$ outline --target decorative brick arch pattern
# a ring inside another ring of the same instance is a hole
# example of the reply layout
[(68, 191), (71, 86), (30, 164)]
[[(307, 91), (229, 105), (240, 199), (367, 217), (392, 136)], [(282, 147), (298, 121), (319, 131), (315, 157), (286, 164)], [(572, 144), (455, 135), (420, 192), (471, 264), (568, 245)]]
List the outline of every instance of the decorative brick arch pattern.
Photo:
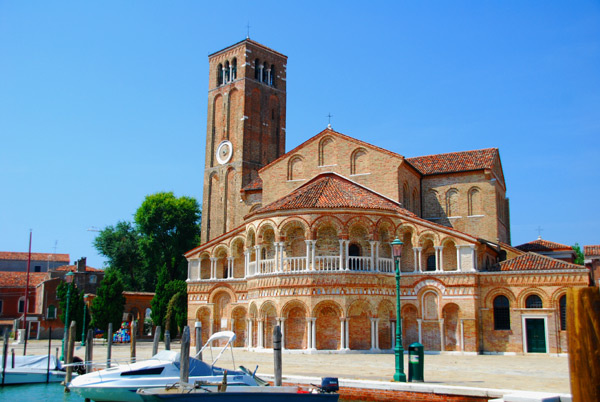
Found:
[(441, 350), (440, 322), (439, 321), (440, 316), (439, 312), (440, 296), (435, 290), (428, 288), (419, 295), (419, 300), (421, 301), (422, 333), (422, 339), (425, 350)]
[(310, 228), (311, 234), (311, 239), (318, 239), (318, 234), (320, 229), (325, 226), (330, 226), (334, 227), (337, 234), (342, 235), (347, 232), (345, 225), (336, 217), (332, 215), (325, 215), (316, 219), (312, 224)]
[(316, 327), (316, 333), (317, 337), (316, 342), (316, 348), (319, 350), (337, 350), (341, 348), (340, 339), (341, 324), (340, 319), (343, 315), (343, 310), (336, 302), (329, 300), (320, 302), (316, 305), (313, 311), (313, 315), (316, 319), (315, 323)]
[(287, 303), (282, 310), (282, 317), (286, 317), (285, 324), (285, 347), (288, 349), (305, 349), (307, 346), (307, 319), (308, 309), (305, 304), (298, 300), (294, 300)]
[(454, 303), (447, 303), (442, 310), (442, 316), (444, 320), (444, 350), (449, 351), (457, 351), (460, 349), (459, 340), (460, 333), (459, 332), (459, 325), (460, 309), (458, 305)]
[(516, 308), (526, 308), (526, 301), (529, 296), (535, 295), (539, 296), (542, 301), (544, 308), (550, 307), (551, 301), (548, 295), (541, 289), (537, 287), (531, 287), (525, 289), (521, 291), (517, 297), (517, 303)]
[(233, 323), (231, 330), (236, 334), (236, 339), (234, 342), (234, 347), (243, 347), (247, 336), (246, 325), (247, 327), (247, 312), (245, 306), (237, 306), (233, 308), (231, 316)]
[(371, 323), (370, 321), (372, 309), (370, 303), (362, 299), (358, 299), (351, 303), (349, 307), (347, 316), (349, 321), (348, 327), (349, 333), (349, 348), (353, 350), (369, 350), (371, 347)]
[(379, 349), (393, 349), (392, 330), (391, 332), (392, 325), (392, 321), (395, 320), (395, 307), (390, 300), (384, 300), (379, 303), (377, 311), (377, 315), (379, 319), (378, 328), (378, 333)]
[(273, 348), (273, 341), (272, 336), (274, 327), (277, 325), (277, 310), (274, 303), (270, 301), (266, 301), (261, 305), (260, 312), (260, 317), (263, 321), (263, 332), (264, 348)]
[(201, 342), (203, 346), (206, 343), (211, 334), (211, 313), (209, 307), (200, 307), (196, 312), (196, 320), (201, 323), (202, 333), (202, 338)]
[(418, 315), (418, 311), (417, 307), (413, 304), (406, 304), (402, 307), (401, 316), (402, 314), (403, 345), (404, 349), (408, 351), (408, 346), (413, 343), (419, 341), (418, 322), (417, 323)]

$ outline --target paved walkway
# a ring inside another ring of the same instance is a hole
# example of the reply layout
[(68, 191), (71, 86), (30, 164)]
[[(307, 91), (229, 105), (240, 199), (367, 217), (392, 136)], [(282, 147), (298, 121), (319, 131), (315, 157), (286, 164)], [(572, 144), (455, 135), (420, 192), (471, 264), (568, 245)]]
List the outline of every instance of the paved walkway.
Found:
[[(506, 389), (566, 393), (570, 393), (568, 366), (568, 358), (563, 356), (549, 355), (531, 355), (503, 356), (481, 355), (425, 355), (425, 383), (440, 384), (483, 388)], [(329, 376), (350, 379), (389, 381), (394, 374), (394, 354), (304, 354), (284, 352), (283, 357), (283, 375), (324, 377)], [(243, 365), (252, 370), (258, 365), (258, 373), (273, 374), (273, 354), (269, 352), (251, 352), (240, 349), (234, 349), (235, 366)], [(125, 362), (130, 354), (130, 344), (113, 344), (113, 358)], [(29, 341), (26, 354), (39, 354), (46, 353), (48, 345), (47, 341)], [(150, 357), (152, 348), (152, 342), (138, 342), (137, 353), (138, 360)], [(106, 357), (106, 345), (95, 344), (93, 353), (94, 361), (103, 361)], [(231, 367), (231, 353), (225, 353), (219, 365), (226, 368)], [(85, 354), (83, 347), (77, 346), (75, 355), (83, 358)], [(23, 345), (9, 345), (15, 349), (15, 354), (22, 354)], [(175, 341), (172, 345), (172, 350), (180, 350), (180, 344)], [(52, 350), (61, 345), (59, 340), (53, 340)], [(204, 360), (209, 361), (210, 353), (204, 353)], [(405, 369), (407, 373), (407, 356), (405, 356)]]

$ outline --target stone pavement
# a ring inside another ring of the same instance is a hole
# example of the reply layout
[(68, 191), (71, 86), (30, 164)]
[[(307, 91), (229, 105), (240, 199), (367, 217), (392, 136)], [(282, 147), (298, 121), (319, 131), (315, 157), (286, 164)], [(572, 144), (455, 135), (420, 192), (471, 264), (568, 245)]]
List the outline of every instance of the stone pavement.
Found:
[[(511, 356), (489, 355), (442, 355), (425, 355), (425, 383), (432, 384), (485, 388), (570, 393), (567, 356), (545, 355), (521, 355)], [(285, 351), (283, 355), (283, 375), (318, 377), (330, 376), (348, 379), (383, 381), (390, 381), (394, 372), (394, 355), (361, 353), (343, 354), (304, 354)], [(273, 355), (271, 351), (253, 352), (235, 348), (234, 352), (235, 366), (243, 365), (252, 370), (258, 365), (258, 373), (273, 375)], [(113, 359), (125, 361), (130, 357), (130, 344), (113, 344)], [(48, 341), (28, 341), (27, 354), (41, 354), (47, 352)], [(137, 344), (137, 360), (150, 357), (153, 343), (144, 341)], [(106, 359), (106, 345), (94, 344), (93, 361), (102, 361)], [(226, 368), (231, 368), (231, 353), (225, 353), (217, 365)], [(75, 356), (85, 357), (84, 347), (76, 346)], [(15, 349), (15, 354), (22, 354), (24, 345), (9, 345)], [(60, 340), (52, 340), (52, 353), (61, 346)], [(172, 343), (172, 350), (180, 350), (180, 344), (176, 341)], [(405, 372), (408, 372), (407, 355), (404, 356)], [(209, 361), (210, 353), (204, 352), (204, 361)]]

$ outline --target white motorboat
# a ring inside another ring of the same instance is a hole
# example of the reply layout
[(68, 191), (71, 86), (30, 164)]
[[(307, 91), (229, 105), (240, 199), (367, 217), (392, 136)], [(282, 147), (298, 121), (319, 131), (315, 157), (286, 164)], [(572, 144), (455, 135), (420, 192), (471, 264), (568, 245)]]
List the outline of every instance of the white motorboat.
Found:
[[(127, 401), (142, 400), (136, 391), (140, 389), (155, 387), (164, 387), (177, 383), (180, 379), (180, 353), (172, 351), (161, 351), (150, 359), (129, 364), (120, 365), (79, 376), (68, 384), (68, 388), (82, 397), (96, 401)], [(189, 382), (193, 383), (197, 381), (212, 383), (221, 382), (225, 371), (227, 371), (226, 380), (231, 386), (258, 386), (254, 376), (241, 371), (223, 369), (215, 366), (215, 364), (228, 347), (231, 351), (233, 363), (233, 349), (232, 345), (236, 335), (230, 331), (222, 331), (212, 335), (198, 354), (210, 350), (212, 356), (213, 343), (219, 341), (227, 341), (211, 364), (204, 362), (193, 357), (189, 357)]]
[(64, 380), (66, 373), (62, 367), (60, 362), (54, 355), (40, 355), (36, 356), (7, 356), (6, 363), (6, 368), (0, 367), (0, 382), (6, 385), (13, 384), (46, 383), (47, 382), (59, 382)]

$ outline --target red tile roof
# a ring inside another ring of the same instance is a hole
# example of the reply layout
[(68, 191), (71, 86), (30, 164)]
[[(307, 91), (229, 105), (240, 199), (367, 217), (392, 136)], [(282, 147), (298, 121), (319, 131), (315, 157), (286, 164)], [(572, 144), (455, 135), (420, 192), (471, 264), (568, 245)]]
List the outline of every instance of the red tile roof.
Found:
[(259, 177), (258, 177), (244, 187), (243, 186), (242, 191), (247, 191), (262, 190), (262, 187), (263, 183), (261, 178)]
[(495, 269), (490, 269), (496, 271), (528, 271), (551, 270), (561, 270), (584, 269), (583, 266), (570, 263), (555, 259), (532, 252), (527, 253), (507, 261), (500, 262)]
[(585, 246), (584, 247), (584, 254), (586, 257), (589, 256), (600, 256), (600, 245), (587, 245)]
[[(66, 265), (55, 268), (55, 271), (70, 271), (76, 273), (77, 273), (77, 265)], [(101, 269), (94, 268), (87, 266), (86, 266), (86, 272), (105, 272)]]
[[(31, 253), (31, 261), (49, 261), (63, 262), (70, 263), (70, 258), (69, 254), (40, 253)], [(0, 252), (0, 260), (9, 260), (28, 261), (28, 252)]]
[(545, 240), (539, 238), (537, 240), (516, 246), (514, 247), (522, 251), (529, 252), (535, 252), (558, 251), (573, 251), (572, 247), (567, 245), (562, 244)]
[(409, 158), (405, 159), (424, 175), (459, 172), (486, 169), (491, 169), (498, 152), (498, 148), (490, 148), (486, 149), (432, 155)]
[(252, 215), (257, 214), (284, 210), (307, 209), (359, 208), (361, 209), (382, 210), (401, 212), (407, 215), (415, 216), (410, 212), (401, 208), (400, 204), (355, 183), (335, 173), (322, 173), (284, 197), (255, 211)]
[[(25, 288), (27, 281), (27, 272), (14, 272), (2, 271), (0, 274), (0, 287), (5, 287)], [(46, 279), (48, 273), (30, 273), (29, 283), (29, 287), (35, 287)]]

